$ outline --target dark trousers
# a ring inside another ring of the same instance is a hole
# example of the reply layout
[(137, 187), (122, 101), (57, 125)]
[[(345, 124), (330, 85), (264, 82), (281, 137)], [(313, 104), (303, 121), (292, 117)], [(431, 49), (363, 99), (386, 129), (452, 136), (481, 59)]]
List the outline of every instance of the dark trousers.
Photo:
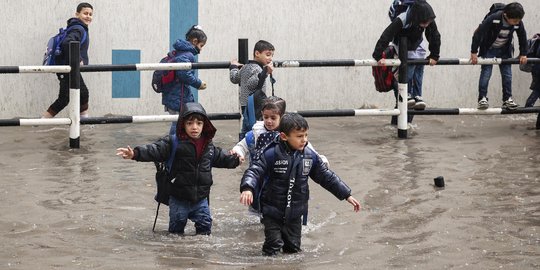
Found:
[[(60, 86), (58, 98), (51, 104), (47, 111), (53, 116), (57, 114), (66, 107), (69, 103), (69, 78), (68, 74), (57, 74), (59, 82), (59, 86)], [(80, 77), (80, 112), (88, 110), (89, 93), (86, 85), (81, 75)]]
[(261, 220), (264, 226), (265, 240), (262, 250), (264, 255), (270, 256), (275, 255), (282, 249), (284, 253), (295, 253), (301, 251), (301, 231), (302, 223), (301, 217), (285, 222), (281, 220), (277, 220), (269, 217), (265, 217)]

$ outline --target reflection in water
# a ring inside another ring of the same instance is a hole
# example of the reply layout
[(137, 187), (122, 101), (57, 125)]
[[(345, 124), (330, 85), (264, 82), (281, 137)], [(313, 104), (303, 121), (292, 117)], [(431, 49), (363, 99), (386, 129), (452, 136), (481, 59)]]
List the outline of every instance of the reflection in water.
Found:
[[(264, 238), (263, 227), (258, 218), (247, 214), (247, 209), (239, 203), (239, 182), (245, 165), (235, 170), (216, 169), (210, 203), (214, 223), (212, 236), (196, 236), (192, 223), (188, 223), (186, 237), (167, 233), (168, 208), (161, 207), (155, 234), (151, 230), (155, 215), (154, 164), (124, 161), (114, 155), (117, 147), (151, 142), (169, 130), (168, 124), (82, 126), (81, 149), (68, 149), (67, 128), (33, 127), (1, 128), (0, 136), (2, 183), (0, 187), (0, 261), (2, 268), (13, 269), (97, 268), (106, 269), (226, 269), (260, 268), (283, 269), (397, 269), (409, 268), (430, 269), (470, 267), (486, 269), (499, 268), (534, 269), (539, 267), (540, 189), (540, 132), (526, 128), (534, 124), (534, 118), (496, 117), (448, 117), (443, 121), (435, 117), (417, 116), (408, 140), (395, 139), (395, 129), (379, 118), (344, 118), (310, 119), (310, 140), (318, 151), (329, 158), (331, 167), (352, 187), (354, 196), (362, 199), (362, 212), (356, 215), (346, 202), (339, 201), (312, 181), (308, 226), (303, 226), (302, 253), (267, 258), (260, 254)], [(215, 121), (218, 131), (215, 143), (227, 149), (234, 145), (238, 127), (229, 121)], [(445, 176), (446, 189), (434, 189), (433, 178), (439, 175)]]

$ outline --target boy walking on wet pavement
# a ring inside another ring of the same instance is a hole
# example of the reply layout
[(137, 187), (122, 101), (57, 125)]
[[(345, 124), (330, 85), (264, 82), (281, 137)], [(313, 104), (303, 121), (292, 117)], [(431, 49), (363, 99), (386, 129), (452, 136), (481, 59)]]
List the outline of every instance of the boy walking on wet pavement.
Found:
[[(501, 10), (497, 11), (486, 17), (475, 31), (472, 40), (470, 60), (472, 64), (477, 64), (478, 60), (478, 56), (485, 58), (498, 58), (507, 59), (512, 57), (513, 51), (513, 45), (512, 41), (514, 32), (516, 32), (519, 42), (519, 48), (520, 52), (519, 57), (520, 64), (526, 64), (527, 60), (527, 41), (525, 28), (522, 19), (525, 13), (521, 3), (514, 2), (507, 5)], [(502, 87), (503, 101), (502, 108), (509, 109), (514, 109), (518, 107), (512, 97), (512, 73), (510, 64), (499, 64), (502, 80)], [(492, 72), (493, 65), (482, 65), (479, 81), (478, 109), (487, 109), (489, 106), (487, 95), (489, 82)], [(492, 9), (496, 9), (495, 3)]]
[[(278, 129), (280, 134), (260, 155), (245, 172), (241, 182), (240, 189), (241, 193), (240, 202), (245, 205), (256, 203), (260, 204), (260, 210), (262, 214), (262, 222), (264, 226), (265, 239), (262, 250), (264, 255), (270, 256), (275, 255), (282, 250), (285, 253), (295, 253), (301, 251), (301, 225), (307, 223), (307, 215), (309, 194), (308, 177), (310, 177), (317, 183), (341, 200), (347, 200), (357, 213), (360, 209), (360, 204), (351, 194), (351, 190), (335, 173), (331, 171), (312, 148), (306, 147), (309, 127), (307, 121), (300, 115), (296, 113), (288, 113), (283, 116)], [(260, 192), (260, 202), (254, 202), (253, 195), (255, 191)]]
[(118, 148), (116, 153), (126, 159), (148, 162), (163, 162), (168, 160), (173, 146), (173, 138), (178, 140), (173, 162), (170, 171), (174, 177), (171, 181), (171, 194), (169, 198), (169, 232), (183, 234), (188, 219), (195, 223), (196, 234), (207, 235), (211, 234), (212, 219), (209, 207), (209, 195), (211, 186), (213, 182), (211, 168), (215, 167), (222, 168), (236, 168), (240, 163), (239, 158), (218, 147), (214, 146), (212, 140), (217, 130), (210, 121), (203, 107), (198, 103), (185, 103), (179, 115), (176, 136), (166, 136), (153, 143), (136, 147)]

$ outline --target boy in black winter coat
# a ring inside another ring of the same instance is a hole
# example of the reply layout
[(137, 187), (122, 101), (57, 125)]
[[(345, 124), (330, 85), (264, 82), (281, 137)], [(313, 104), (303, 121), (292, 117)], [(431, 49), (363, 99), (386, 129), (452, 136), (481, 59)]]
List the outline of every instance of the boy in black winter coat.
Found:
[[(83, 2), (78, 5), (76, 9), (75, 17), (68, 20), (67, 23), (68, 27), (78, 25), (78, 26), (69, 31), (61, 45), (62, 54), (55, 58), (56, 65), (69, 65), (69, 45), (71, 41), (80, 41), (80, 60), (82, 65), (89, 65), (88, 49), (90, 40), (88, 29), (93, 17), (93, 7), (91, 4)], [(52, 118), (62, 110), (69, 104), (69, 78), (68, 74), (62, 73), (56, 73), (59, 81), (59, 93), (58, 97), (43, 114), (43, 118)], [(80, 113), (81, 117), (88, 117), (88, 111), (89, 91), (81, 75), (80, 77)]]
[[(485, 58), (498, 58), (507, 59), (512, 57), (513, 51), (513, 45), (512, 41), (514, 32), (516, 32), (518, 37), (520, 54), (519, 57), (520, 64), (526, 64), (527, 60), (527, 41), (525, 28), (522, 19), (525, 13), (521, 4), (514, 2), (505, 6), (503, 10), (494, 13), (485, 18), (478, 28), (475, 31), (472, 39), (470, 60), (472, 64), (477, 64), (478, 60), (478, 56)], [(514, 109), (518, 107), (512, 97), (512, 73), (510, 64), (499, 64), (502, 80), (502, 108), (509, 109)], [(479, 81), (478, 109), (487, 109), (489, 106), (487, 95), (489, 82), (492, 72), (493, 65), (482, 65)]]
[[(208, 201), (211, 186), (213, 182), (211, 171), (212, 167), (225, 168), (236, 168), (240, 163), (239, 158), (213, 145), (212, 140), (217, 130), (209, 120), (203, 107), (198, 103), (186, 103), (180, 113), (176, 132), (178, 143), (171, 169), (171, 174), (175, 176), (171, 181), (172, 191), (169, 200), (169, 232), (183, 234), (188, 219), (194, 222), (197, 234), (207, 235), (211, 234), (212, 221)], [(172, 143), (171, 136), (166, 136), (151, 144), (138, 146), (133, 149), (130, 147), (117, 149), (117, 154), (126, 159), (132, 159), (138, 161), (147, 161), (162, 162), (167, 161), (171, 153)]]
[[(307, 147), (307, 134), (309, 127), (307, 121), (297, 113), (288, 113), (282, 117), (279, 127), (280, 133), (274, 142), (269, 145), (244, 173), (240, 187), (241, 194), (240, 202), (245, 205), (250, 205), (254, 203), (260, 203), (260, 210), (262, 214), (262, 222), (265, 228), (265, 240), (262, 250), (264, 255), (276, 255), (281, 249), (286, 253), (295, 253), (301, 251), (301, 237), (302, 215), (306, 219), (309, 195), (308, 177), (310, 177), (317, 183), (341, 200), (346, 199), (354, 208), (357, 213), (360, 209), (360, 204), (351, 194), (351, 190), (335, 173), (331, 171), (312, 148)], [(260, 192), (260, 202), (254, 202), (253, 195), (255, 190)]]
[[(438, 30), (435, 20), (436, 16), (431, 5), (424, 0), (418, 0), (405, 12), (399, 14), (383, 32), (377, 42), (374, 50), (372, 54), (373, 58), (383, 64), (382, 54), (392, 41), (397, 47), (402, 37), (407, 37), (407, 44), (408, 58), (415, 58), (424, 57), (426, 52), (423, 47), (424, 34), (427, 40), (430, 53), (427, 57), (430, 66), (436, 65), (440, 57), (441, 36)], [(409, 65), (407, 77), (408, 87), (408, 92), (407, 103), (409, 108), (414, 109), (421, 110), (425, 109), (426, 104), (422, 96), (422, 86), (424, 65)], [(396, 100), (395, 108), (397, 108), (398, 94), (398, 84), (394, 85), (394, 93)], [(392, 124), (397, 124), (397, 116), (392, 117)], [(412, 115), (408, 118), (408, 122), (412, 122)]]

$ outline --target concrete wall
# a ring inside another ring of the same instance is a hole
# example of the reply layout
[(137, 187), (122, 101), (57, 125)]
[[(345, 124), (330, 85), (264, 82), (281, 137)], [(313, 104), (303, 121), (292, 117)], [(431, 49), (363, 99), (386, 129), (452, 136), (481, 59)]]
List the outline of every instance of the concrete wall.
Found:
[[(229, 60), (237, 57), (237, 43), (239, 38), (249, 38), (250, 51), (257, 40), (266, 39), (276, 46), (275, 60), (358, 59), (369, 59), (376, 41), (389, 22), (386, 13), (391, 0), (373, 1), (364, 0), (350, 1), (340, 0), (298, 1), (276, 0), (269, 1), (219, 0), (192, 1), (186, 0), (94, 0), (94, 20), (90, 27), (91, 37), (90, 55), (92, 64), (111, 64), (114, 50), (140, 50), (140, 62), (157, 62), (169, 48), (170, 42), (185, 29), (168, 29), (180, 21), (187, 25), (194, 21), (202, 25), (210, 39), (199, 57), (200, 62)], [(393, 107), (393, 95), (375, 92), (370, 67), (334, 67), (330, 68), (290, 68), (276, 69), (275, 77), (278, 81), (275, 87), (275, 94), (286, 99), (290, 110), (348, 108), (358, 108), (364, 106)], [(3, 6), (0, 10), (0, 65), (39, 65), (47, 41), (74, 11), (78, 1), (40, 0), (3, 0)], [(441, 57), (468, 58), (472, 33), (487, 11), (493, 1), (431, 0), (442, 37)], [(53, 74), (0, 74), (0, 119), (16, 116), (39, 116), (57, 96), (57, 80)], [(90, 90), (90, 112), (94, 117), (109, 114), (139, 115), (163, 113), (159, 95), (150, 89), (151, 71), (131, 74), (140, 77), (140, 98), (112, 98), (112, 72), (87, 73), (83, 75)], [(439, 66), (426, 67), (424, 81), (424, 98), (431, 107), (475, 107), (480, 66)], [(227, 70), (199, 70), (199, 77), (208, 82), (208, 89), (199, 93), (199, 100), (211, 112), (236, 112), (238, 87), (229, 83)], [(522, 0), (526, 13), (524, 20), (529, 36), (540, 31), (539, 15), (533, 12), (540, 10), (540, 0)], [(521, 73), (515, 65), (513, 87), (515, 100), (522, 105), (529, 92), (530, 74)], [(489, 91), (492, 106), (500, 106), (501, 92), (499, 71), (494, 71)], [(171, 5), (199, 9), (190, 19), (170, 10)]]

